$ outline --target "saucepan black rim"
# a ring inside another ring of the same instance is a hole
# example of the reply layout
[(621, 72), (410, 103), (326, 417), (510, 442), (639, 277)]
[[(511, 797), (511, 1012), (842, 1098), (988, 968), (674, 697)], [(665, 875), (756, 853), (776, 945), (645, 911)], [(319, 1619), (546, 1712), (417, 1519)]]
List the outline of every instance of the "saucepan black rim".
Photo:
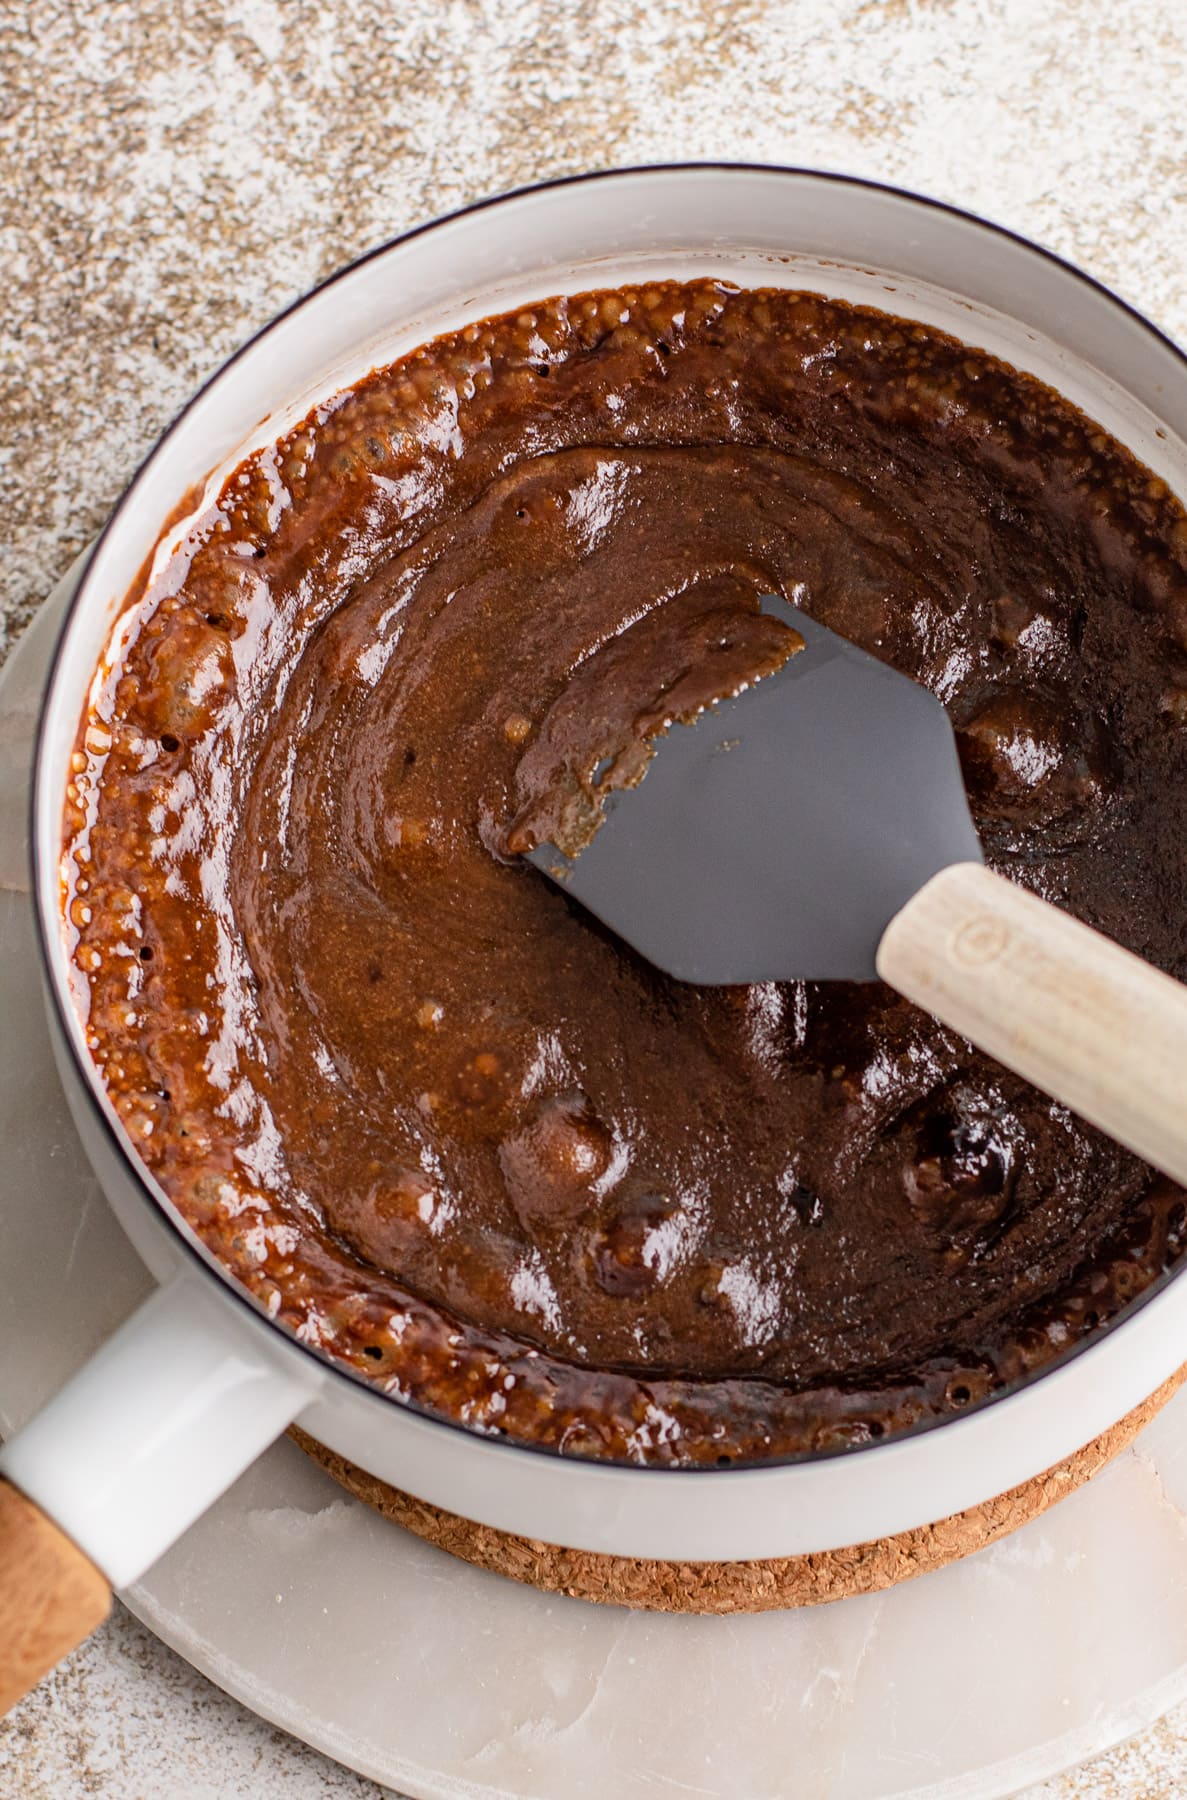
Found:
[[(373, 1381), (329, 1353), (296, 1337), (280, 1320), (271, 1317), (231, 1271), (204, 1244), (171, 1201), (155, 1192), (143, 1163), (121, 1141), (101, 1103), (94, 1066), (86, 1066), (72, 1035), (73, 1023), (53, 975), (53, 954), (40, 901), (42, 873), (37, 822), (39, 797), (44, 779), (46, 702), (55, 687), (65, 643), (95, 557), (129, 505), (142, 473), (212, 385), (276, 328), (315, 297), (388, 252), (455, 221), (551, 190), (649, 175), (733, 173), (791, 177), (884, 194), (988, 231), (1053, 265), (1117, 309), (1175, 357), (1187, 378), (1187, 353), (1147, 317), (1103, 283), (1049, 249), (1004, 226), (948, 202), (865, 177), (801, 166), (730, 161), (702, 161), (624, 166), (543, 180), (476, 201), (400, 233), (351, 261), (297, 297), (246, 340), (203, 381), (160, 434), (138, 466), (90, 550), (59, 630), (47, 673), (37, 731), (30, 795), (30, 841), (35, 928), (45, 981), (57, 1021), (81, 1078), (89, 1110), (112, 1150), (133, 1175), (142, 1195), (169, 1227), (184, 1255), (207, 1274), (213, 1274), (229, 1297), (259, 1323), (272, 1326), (283, 1341), (327, 1371), (353, 1385), (386, 1411), (394, 1405), (428, 1424), (459, 1434), (487, 1449), (555, 1458), (561, 1453), (549, 1447), (475, 1433), (471, 1427), (379, 1389)], [(915, 1437), (960, 1423), (1047, 1378), (1080, 1356), (1096, 1350), (1187, 1268), (1186, 1260), (1161, 1275), (1107, 1323), (1051, 1361), (951, 1415), (926, 1421), (872, 1442), (718, 1467), (672, 1467), (596, 1459), (581, 1460), (582, 1473), (727, 1478), (870, 1454)]]

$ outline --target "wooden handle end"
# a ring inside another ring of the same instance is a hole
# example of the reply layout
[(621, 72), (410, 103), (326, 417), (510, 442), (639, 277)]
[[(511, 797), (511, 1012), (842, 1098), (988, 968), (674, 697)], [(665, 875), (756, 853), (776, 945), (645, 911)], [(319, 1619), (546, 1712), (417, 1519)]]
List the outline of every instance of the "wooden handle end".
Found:
[(63, 1532), (30, 1500), (0, 1477), (0, 1717), (105, 1619), (111, 1607), (111, 1588), (102, 1574)]

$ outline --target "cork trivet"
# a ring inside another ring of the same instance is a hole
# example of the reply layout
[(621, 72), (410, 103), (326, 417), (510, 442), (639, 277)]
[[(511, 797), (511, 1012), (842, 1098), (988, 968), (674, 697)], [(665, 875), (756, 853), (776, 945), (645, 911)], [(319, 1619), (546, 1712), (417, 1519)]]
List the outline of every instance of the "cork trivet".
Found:
[(811, 1605), (884, 1589), (943, 1566), (992, 1543), (1036, 1517), (1093, 1476), (1126, 1447), (1176, 1391), (1187, 1375), (1187, 1366), (1124, 1419), (1077, 1452), (1040, 1475), (990, 1501), (927, 1526), (857, 1546), (801, 1556), (741, 1562), (671, 1562), (574, 1551), (480, 1525), (416, 1499), (362, 1471), (295, 1427), (289, 1432), (295, 1442), (347, 1490), (403, 1529), (471, 1564), (547, 1591), (595, 1602), (672, 1613), (735, 1614)]

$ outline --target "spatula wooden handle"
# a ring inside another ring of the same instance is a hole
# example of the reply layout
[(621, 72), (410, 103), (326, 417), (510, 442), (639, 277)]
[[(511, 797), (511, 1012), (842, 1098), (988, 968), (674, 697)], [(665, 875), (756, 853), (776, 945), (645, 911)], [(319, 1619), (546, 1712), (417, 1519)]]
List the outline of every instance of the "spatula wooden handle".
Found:
[(4, 1479), (0, 1477), (0, 1717), (108, 1616), (112, 1590), (101, 1573), (40, 1509)]
[(960, 863), (933, 877), (889, 924), (878, 949), (877, 969), (885, 981), (985, 1051), (1181, 1183), (1187, 1184), (1187, 988), (1085, 925), (976, 863)]

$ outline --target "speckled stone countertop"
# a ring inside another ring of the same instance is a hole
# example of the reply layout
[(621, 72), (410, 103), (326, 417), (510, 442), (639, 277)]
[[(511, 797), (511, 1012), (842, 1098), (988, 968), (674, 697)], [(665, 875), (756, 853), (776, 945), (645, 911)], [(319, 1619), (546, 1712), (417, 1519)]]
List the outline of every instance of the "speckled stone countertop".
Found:
[[(0, 314), (0, 657), (103, 517), (157, 433), (190, 391), (253, 329), (324, 274), (405, 227), (484, 194), (559, 173), (628, 162), (720, 158), (812, 164), (879, 177), (959, 202), (1046, 242), (1112, 284), (1182, 340), (1187, 337), (1186, 11), (1147, 0), (502, 0), (24, 0), (0, 0), (0, 242), (4, 282)], [(0, 1729), (0, 1800), (246, 1799), (347, 1800), (379, 1790), (257, 1721), (120, 1613)], [(1173, 1800), (1187, 1792), (1187, 1708), (1078, 1773), (1033, 1790), (1027, 1800)]]

